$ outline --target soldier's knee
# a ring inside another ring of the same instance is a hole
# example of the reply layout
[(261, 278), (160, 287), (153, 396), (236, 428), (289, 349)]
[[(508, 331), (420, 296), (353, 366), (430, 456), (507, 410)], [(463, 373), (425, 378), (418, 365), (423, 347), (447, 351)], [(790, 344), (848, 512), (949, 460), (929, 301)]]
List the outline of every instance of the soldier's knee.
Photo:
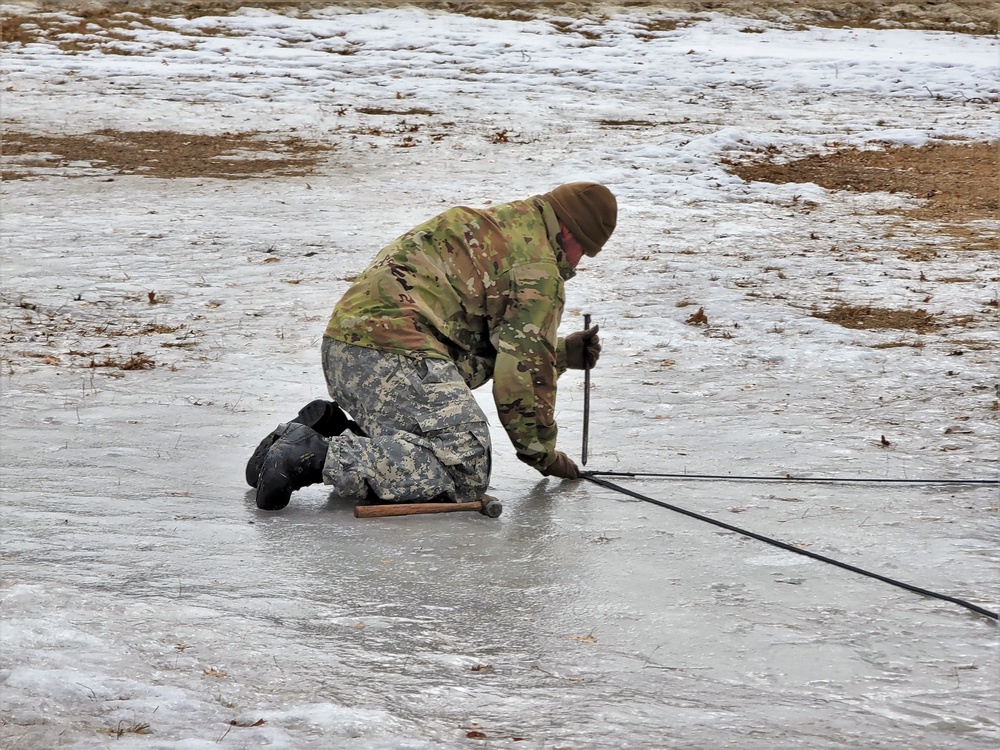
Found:
[(492, 464), (491, 447), (488, 424), (478, 423), (469, 426), (467, 437), (463, 442), (462, 459), (457, 465), (452, 466), (451, 473), (455, 481), (459, 501), (478, 500), (488, 490)]

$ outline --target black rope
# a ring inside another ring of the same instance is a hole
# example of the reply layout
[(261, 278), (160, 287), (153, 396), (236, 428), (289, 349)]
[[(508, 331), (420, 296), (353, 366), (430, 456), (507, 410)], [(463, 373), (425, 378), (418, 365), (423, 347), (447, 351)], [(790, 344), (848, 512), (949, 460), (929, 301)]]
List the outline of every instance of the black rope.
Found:
[(728, 475), (655, 473), (649, 472), (631, 472), (593, 471), (587, 473), (592, 476), (627, 477), (640, 478), (644, 477), (659, 478), (709, 480), (750, 481), (773, 482), (824, 483), (885, 483), (908, 484), (946, 484), (977, 485), (1000, 484), (1000, 479), (897, 479), (885, 478), (799, 477), (788, 474), (781, 476), (742, 476)]
[(714, 525), (767, 543), (788, 551), (815, 559), (868, 577), (876, 579), (918, 594), (957, 604), (979, 614), (997, 621), (1000, 617), (997, 613), (961, 599), (938, 593), (896, 580), (789, 544), (772, 538), (749, 531), (712, 518), (641, 494), (604, 479), (597, 478), (598, 474), (607, 475), (611, 472), (584, 472), (581, 477), (604, 487)]

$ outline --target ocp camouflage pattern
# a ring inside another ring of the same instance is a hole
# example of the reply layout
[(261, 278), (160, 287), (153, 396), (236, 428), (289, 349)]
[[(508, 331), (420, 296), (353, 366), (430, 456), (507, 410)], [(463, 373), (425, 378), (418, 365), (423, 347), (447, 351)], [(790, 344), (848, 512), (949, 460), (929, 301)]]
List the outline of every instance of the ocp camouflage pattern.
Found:
[(565, 346), (557, 335), (564, 304), (564, 281), (576, 274), (556, 241), (560, 225), (549, 204), (537, 197), (480, 210), (464, 207), (451, 208), (402, 235), (383, 249), (338, 302), (324, 336), (351, 344), (410, 356), (446, 359), (454, 362), (468, 387), (477, 388), (492, 378), (494, 399), (500, 419), (520, 459), (542, 470), (554, 460), (557, 431), (554, 415), (557, 377), (565, 368)]

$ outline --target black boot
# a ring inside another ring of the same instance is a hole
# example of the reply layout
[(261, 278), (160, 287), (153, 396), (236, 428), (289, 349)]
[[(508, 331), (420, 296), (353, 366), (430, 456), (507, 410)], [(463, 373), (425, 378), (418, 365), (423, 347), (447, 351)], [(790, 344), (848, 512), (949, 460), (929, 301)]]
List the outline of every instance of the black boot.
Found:
[[(324, 437), (338, 436), (348, 429), (357, 434), (363, 434), (356, 423), (349, 419), (336, 403), (323, 400), (314, 400), (301, 409), (296, 417), (289, 421), (310, 427)], [(269, 449), (280, 436), (277, 430), (268, 435), (258, 446), (247, 463), (245, 474), (246, 482), (252, 487), (256, 487), (263, 461)]]
[(263, 460), (256, 484), (257, 488), (256, 501), (258, 508), (265, 510), (279, 510), (287, 506), (292, 492), (308, 485), (322, 482), (324, 465), (329, 441), (312, 428), (296, 423), (287, 423), (278, 427), (274, 432), (278, 437), (269, 448)]

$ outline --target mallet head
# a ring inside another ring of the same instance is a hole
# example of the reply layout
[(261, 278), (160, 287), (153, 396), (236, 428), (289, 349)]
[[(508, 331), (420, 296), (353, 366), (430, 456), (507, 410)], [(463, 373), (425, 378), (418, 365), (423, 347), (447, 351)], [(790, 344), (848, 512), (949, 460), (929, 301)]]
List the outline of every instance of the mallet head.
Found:
[(501, 503), (495, 499), (488, 496), (484, 496), (481, 501), (482, 506), (481, 513), (491, 518), (496, 518), (500, 516), (503, 509)]

